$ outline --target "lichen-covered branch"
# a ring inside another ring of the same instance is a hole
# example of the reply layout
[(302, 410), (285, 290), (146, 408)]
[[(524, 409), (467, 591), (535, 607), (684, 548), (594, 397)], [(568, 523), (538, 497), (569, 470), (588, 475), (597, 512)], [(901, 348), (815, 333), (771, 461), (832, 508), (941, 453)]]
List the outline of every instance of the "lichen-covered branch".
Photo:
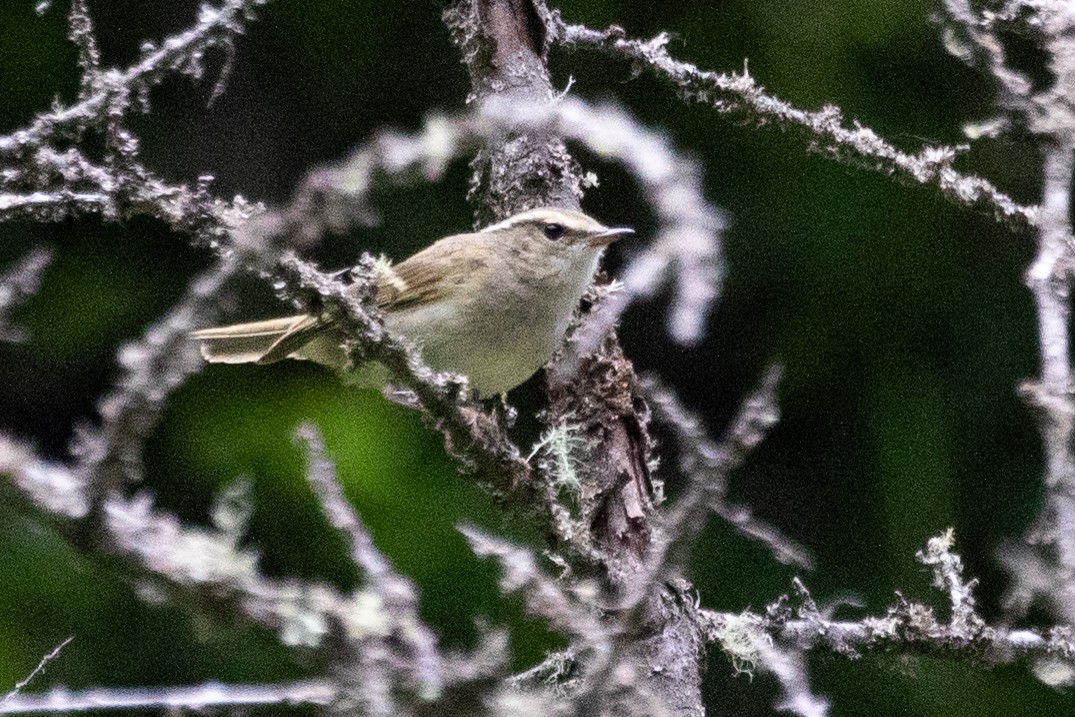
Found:
[[(278, 631), (284, 644), (314, 646), (320, 644), (334, 619), (347, 613), (346, 599), (330, 586), (268, 580), (258, 572), (256, 552), (238, 547), (244, 526), (234, 525), (217, 530), (183, 526), (176, 517), (155, 508), (147, 495), (124, 498), (113, 494), (102, 503), (101, 531), (107, 538), (86, 548), (123, 557), (131, 573), (150, 595), (185, 595), (192, 605), (217, 605), (222, 613), (237, 612), (257, 623)], [(0, 475), (7, 479), (1, 486), (15, 485), (13, 496), (36, 506), (54, 520), (62, 532), (77, 528), (78, 521), (90, 513), (91, 497), (86, 481), (77, 473), (64, 465), (44, 461), (25, 445), (0, 435)]]
[[(325, 454), (322, 439), (316, 428), (309, 424), (303, 424), (297, 429), (296, 438), (307, 447), (307, 477), (330, 524), (340, 532), (350, 544), (351, 559), (366, 580), (369, 599), (379, 604), (369, 609), (380, 611), (389, 627), (384, 638), (399, 643), (403, 654), (397, 655), (382, 646), (381, 652), (392, 658), (391, 664), (378, 664), (369, 658), (357, 660), (363, 680), (372, 681), (374, 673), (380, 673), (384, 681), (391, 685), (390, 670), (392, 664), (411, 673), (410, 686), (429, 700), (439, 696), (445, 681), (443, 661), (438, 651), (436, 638), (420, 618), (416, 591), (412, 582), (396, 572), (374, 545), (373, 540), (344, 494), (338, 481), (334, 465)], [(380, 702), (388, 703), (387, 697)]]
[(1069, 340), (1071, 275), (1074, 255), (1067, 239), (1070, 233), (1071, 189), (1073, 163), (1071, 143), (1048, 147), (1045, 157), (1044, 195), (1038, 257), (1027, 272), (1027, 284), (1034, 296), (1038, 319), (1042, 377), (1036, 382), (1027, 382), (1022, 387), (1023, 396), (1039, 411), (1046, 462), (1045, 482), (1047, 490), (1045, 511), (1036, 529), (1041, 540), (1055, 546), (1059, 565), (1069, 585), (1075, 577), (1075, 458), (1072, 441), (1075, 430), (1075, 403), (1072, 399), (1071, 357)]
[(502, 576), (500, 587), (505, 594), (517, 593), (522, 595), (530, 614), (543, 620), (552, 628), (571, 638), (576, 650), (593, 649), (608, 649), (608, 631), (598, 619), (593, 609), (585, 606), (584, 600), (572, 595), (553, 579), (543, 574), (530, 551), (487, 534), (473, 526), (460, 526), (460, 530), (478, 557), (496, 558), (501, 567)]
[(185, 31), (171, 36), (159, 44), (148, 42), (143, 44), (140, 60), (125, 69), (101, 70), (85, 1), (72, 3), (70, 36), (79, 47), (84, 79), (79, 99), (75, 104), (40, 113), (29, 126), (0, 138), (0, 159), (7, 161), (35, 152), (42, 146), (57, 138), (68, 138), (87, 128), (105, 125), (116, 115), (124, 115), (133, 105), (148, 106), (148, 91), (167, 78), (180, 73), (200, 80), (204, 73), (204, 60), (207, 52), (218, 48), (227, 51), (254, 16), (254, 10), (269, 0), (225, 0), (219, 6), (206, 2), (199, 7), (197, 23)]
[(681, 98), (713, 107), (718, 112), (745, 116), (760, 124), (770, 123), (804, 130), (809, 136), (812, 149), (838, 159), (918, 183), (937, 187), (946, 198), (959, 204), (987, 209), (998, 218), (1032, 226), (1037, 221), (1037, 208), (1020, 204), (987, 180), (960, 172), (952, 166), (962, 148), (946, 146), (926, 147), (914, 153), (906, 152), (857, 121), (848, 121), (838, 107), (830, 105), (816, 111), (800, 109), (768, 92), (746, 71), (724, 73), (702, 70), (691, 64), (674, 59), (666, 48), (671, 36), (664, 32), (650, 40), (631, 39), (620, 26), (597, 30), (567, 23), (554, 10), (549, 25), (550, 40), (569, 49), (586, 49), (605, 53), (627, 60), (636, 70), (649, 71), (672, 84)]
[[(472, 89), (467, 101), (480, 103), (494, 97), (510, 102), (539, 105), (549, 102), (554, 94), (547, 66), (547, 43), (544, 23), (539, 13), (541, 3), (530, 0), (453, 0), (444, 11), (442, 17), (468, 71)], [(558, 206), (578, 209), (581, 196), (582, 172), (568, 152), (562, 138), (549, 129), (535, 128), (485, 143), (472, 162), (473, 175), (468, 197), (474, 205), (477, 226), (488, 224), (528, 208), (540, 206)]]
[(101, 421), (99, 426), (79, 430), (70, 451), (78, 460), (78, 471), (89, 490), (91, 499), (98, 504), (108, 495), (125, 486), (136, 485), (143, 480), (142, 452), (145, 441), (150, 437), (170, 396), (192, 375), (201, 370), (203, 362), (188, 337), (190, 331), (216, 317), (226, 287), (241, 268), (235, 260), (223, 259), (191, 281), (186, 292), (164, 317), (148, 328), (140, 341), (126, 343), (119, 351), (118, 362), (123, 372), (112, 391), (98, 402), (98, 410)]
[(1031, 93), (1032, 83), (1025, 74), (1009, 66), (1003, 42), (995, 31), (998, 20), (1009, 18), (1018, 7), (1026, 4), (1021, 2), (1009, 3), (999, 12), (993, 11), (979, 14), (972, 6), (971, 0), (944, 0), (943, 4), (946, 14), (944, 32), (945, 48), (953, 55), (969, 66), (983, 70), (994, 78), (1002, 92), (1002, 103), (1024, 103)]
[(770, 671), (783, 684), (786, 695), (793, 695), (786, 708), (804, 716), (824, 715), (828, 706), (804, 690), (803, 671), (794, 667), (797, 652), (827, 650), (854, 660), (872, 652), (963, 658), (987, 665), (1003, 664), (1026, 659), (1037, 665), (1044, 659), (1054, 660), (1067, 666), (1066, 674), (1071, 675), (1075, 660), (1075, 628), (1060, 625), (1043, 632), (990, 626), (976, 611), (973, 589), (976, 581), (964, 579), (960, 556), (951, 551), (955, 540), (951, 530), (930, 540), (926, 549), (916, 555), (919, 562), (932, 570), (933, 584), (946, 593), (952, 618), (946, 622), (938, 619), (932, 606), (910, 601), (897, 593), (897, 601), (882, 616), (848, 620), (835, 620), (823, 613), (800, 580), (793, 580), (796, 596), (793, 600), (785, 596), (767, 607), (765, 613), (723, 613), (704, 609), (699, 612), (699, 623), (707, 641), (720, 646), (739, 669)]
[[(1075, 420), (1070, 340), (1072, 272), (1075, 268), (1075, 246), (1071, 227), (1073, 154), (1075, 147), (1075, 111), (1071, 108), (1075, 89), (1075, 24), (1070, 3), (1061, 0), (1011, 1), (998, 10), (987, 8), (977, 9), (967, 0), (945, 0), (948, 50), (963, 62), (988, 72), (1001, 92), (1002, 126), (1018, 122), (1039, 138), (1042, 150), (1042, 202), (1035, 221), (1039, 250), (1025, 277), (1036, 306), (1041, 377), (1021, 384), (1019, 393), (1038, 414), (1045, 462), (1043, 507), (1026, 541), (1042, 548), (1041, 560), (1011, 559), (1022, 550), (1007, 548), (1002, 558), (1016, 573), (1014, 593), (1032, 591), (1044, 597), (1063, 620), (1075, 624), (1075, 610), (1071, 596), (1075, 586)], [(1044, 63), (1054, 82), (1038, 87), (1008, 57), (1001, 31), (1014, 31), (1032, 39), (1045, 53)], [(1049, 580), (1039, 568), (1051, 564)], [(1024, 609), (1033, 597), (1018, 599)]]

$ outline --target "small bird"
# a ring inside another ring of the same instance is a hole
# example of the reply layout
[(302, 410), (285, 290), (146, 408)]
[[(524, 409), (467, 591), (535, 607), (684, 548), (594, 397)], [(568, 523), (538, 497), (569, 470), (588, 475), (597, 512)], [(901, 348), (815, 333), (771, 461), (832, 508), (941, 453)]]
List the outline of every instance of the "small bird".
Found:
[[(559, 347), (577, 305), (593, 279), (604, 247), (634, 231), (606, 226), (582, 212), (556, 208), (539, 208), (525, 211), (477, 231), (445, 237), (395, 266), (380, 262), (374, 272), (376, 305), (383, 310), (388, 331), (412, 343), (432, 369), (465, 374), (482, 397), (505, 393), (535, 374)], [(286, 358), (314, 361), (342, 371), (349, 367), (343, 344), (345, 337), (327, 317), (306, 314), (195, 331), (190, 335), (201, 342), (201, 352), (208, 362), (267, 364)]]

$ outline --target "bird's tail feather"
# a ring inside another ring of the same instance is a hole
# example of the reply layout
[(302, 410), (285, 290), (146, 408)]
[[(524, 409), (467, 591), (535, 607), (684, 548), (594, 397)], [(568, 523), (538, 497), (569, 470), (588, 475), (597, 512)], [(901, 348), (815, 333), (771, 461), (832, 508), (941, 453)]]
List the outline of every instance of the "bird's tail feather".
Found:
[(306, 359), (336, 367), (341, 366), (344, 360), (343, 352), (338, 343), (329, 340), (330, 326), (309, 315), (298, 315), (289, 317), (204, 329), (190, 333), (191, 337), (202, 342), (201, 351), (204, 358), (211, 363), (271, 363), (286, 358)]

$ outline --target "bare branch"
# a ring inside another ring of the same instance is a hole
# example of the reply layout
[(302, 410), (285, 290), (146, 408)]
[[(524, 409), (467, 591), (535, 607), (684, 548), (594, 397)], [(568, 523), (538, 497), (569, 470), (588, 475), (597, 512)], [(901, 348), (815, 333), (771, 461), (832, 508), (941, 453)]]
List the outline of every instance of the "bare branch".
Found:
[(147, 329), (141, 340), (124, 345), (120, 350), (118, 360), (123, 373), (115, 389), (97, 404), (103, 424), (95, 429), (83, 428), (75, 438), (70, 452), (80, 460), (78, 469), (96, 502), (123, 485), (137, 484), (143, 480), (142, 455), (143, 445), (152, 433), (169, 398), (188, 378), (203, 368), (203, 363), (188, 335), (190, 331), (216, 317), (224, 289), (239, 271), (239, 264), (233, 260), (224, 260), (192, 279), (184, 295), (161, 320)]
[(25, 300), (37, 291), (43, 272), (51, 260), (52, 253), (43, 247), (34, 248), (0, 277), (0, 341), (15, 343), (24, 341), (27, 337), (26, 331), (15, 324), (11, 315)]
[[(344, 495), (337, 479), (334, 465), (325, 454), (322, 439), (316, 428), (304, 423), (296, 432), (296, 438), (307, 447), (307, 477), (331, 525), (341, 533), (350, 544), (352, 561), (362, 572), (374, 596), (380, 601), (383, 614), (393, 626), (394, 637), (403, 645), (406, 653), (393, 662), (411, 674), (417, 687), (423, 694), (432, 697), (441, 693), (444, 681), (443, 668), (434, 636), (419, 617), (416, 591), (411, 581), (398, 574), (375, 546), (371, 536)], [(363, 679), (369, 679), (368, 671)]]
[(520, 594), (525, 602), (529, 613), (544, 620), (553, 628), (569, 637), (577, 640), (576, 649), (594, 649), (608, 640), (607, 630), (597, 618), (583, 607), (579, 599), (568, 594), (552, 579), (544, 575), (537, 565), (531, 552), (489, 535), (472, 526), (458, 526), (477, 556), (495, 558), (500, 565), (503, 573), (500, 585), (502, 592)]
[[(981, 70), (992, 77), (999, 89), (998, 103), (1004, 113), (1000, 118), (985, 123), (983, 133), (992, 136), (1014, 125), (1025, 126), (1031, 133), (1058, 139), (1075, 128), (1075, 105), (1072, 101), (1072, 79), (1075, 72), (1075, 61), (1072, 57), (1073, 37), (1069, 5), (1063, 0), (1010, 0), (997, 8), (983, 3), (979, 12), (969, 0), (944, 0), (945, 15), (941, 17), (946, 50), (967, 65)], [(1048, 53), (1048, 69), (1056, 80), (1055, 84), (1036, 87), (1029, 75), (1009, 62), (1001, 32), (1016, 33), (1033, 40)], [(977, 127), (967, 133), (972, 136)]]
[(16, 700), (23, 689), (27, 686), (39, 675), (43, 673), (47, 665), (58, 657), (62, 651), (75, 637), (72, 636), (65, 639), (52, 650), (43, 656), (35, 668), (23, 679), (18, 682), (11, 691), (6, 694), (0, 701), (0, 713), (3, 713), (5, 706)]
[(95, 45), (84, 2), (77, 2), (72, 10), (72, 38), (80, 47), (80, 59), (93, 79), (94, 91), (83, 95), (74, 105), (39, 114), (30, 126), (6, 136), (0, 136), (0, 157), (31, 152), (60, 135), (89, 126), (96, 126), (107, 121), (109, 114), (124, 113), (137, 101), (141, 107), (147, 105), (149, 89), (176, 73), (189, 75), (198, 80), (204, 71), (203, 63), (206, 52), (214, 48), (229, 47), (253, 17), (254, 9), (269, 0), (225, 0), (218, 7), (205, 3), (200, 7), (197, 22), (188, 30), (171, 36), (159, 47), (149, 43), (144, 44), (141, 57), (137, 63), (123, 70), (91, 71), (97, 65)]
[(600, 51), (629, 61), (634, 68), (649, 70), (676, 87), (680, 97), (710, 106), (721, 113), (745, 115), (759, 123), (773, 122), (781, 126), (802, 128), (811, 138), (811, 148), (840, 160), (937, 188), (949, 200), (962, 205), (980, 207), (991, 211), (996, 218), (1033, 226), (1037, 220), (1037, 208), (1019, 204), (987, 180), (955, 170), (952, 165), (961, 147), (927, 146), (913, 154), (902, 151), (857, 121), (848, 122), (838, 107), (829, 105), (818, 111), (802, 110), (765, 91), (747, 71), (740, 73), (720, 73), (702, 70), (691, 64), (676, 60), (666, 51), (670, 36), (663, 33), (648, 41), (627, 38), (622, 28), (614, 26), (602, 31), (565, 23), (557, 11), (552, 12), (549, 31), (552, 38), (569, 49), (579, 48)]
[(781, 372), (780, 366), (773, 366), (767, 372), (757, 389), (744, 401), (724, 438), (717, 444), (709, 439), (699, 418), (682, 405), (677, 396), (654, 376), (644, 376), (642, 387), (653, 409), (656, 419), (665, 423), (672, 429), (679, 456), (679, 469), (689, 482), (689, 487), (668, 518), (665, 530), (666, 551), (676, 542), (687, 541), (701, 529), (705, 511), (711, 510), (719, 515), (741, 534), (764, 543), (780, 562), (812, 569), (812, 559), (806, 550), (774, 528), (753, 517), (749, 508), (730, 503), (727, 499), (727, 481), (730, 473), (743, 464), (746, 457), (763, 439), (779, 418), (776, 390)]
[(193, 237), (194, 243), (220, 250), (229, 242), (229, 234), (261, 210), (238, 196), (230, 202), (216, 199), (208, 192), (212, 177), (201, 177), (194, 187), (165, 183), (133, 160), (133, 155), (126, 156), (124, 162), (106, 166), (95, 164), (74, 147), (61, 152), (41, 146), (20, 161), (13, 161), (0, 177), (0, 199), (0, 221), (16, 218), (26, 218), (41, 222), (55, 222), (84, 216), (99, 215), (108, 220), (146, 216), (160, 220), (176, 231)]
[(8, 702), (0, 702), (0, 714), (18, 715), (33, 714), (65, 714), (114, 710), (205, 711), (215, 709), (238, 709), (262, 706), (289, 707), (305, 705), (327, 706), (337, 698), (338, 689), (327, 681), (306, 681), (279, 685), (229, 685), (218, 683), (208, 683), (198, 686), (146, 688), (93, 688), (74, 692), (58, 687), (44, 694), (21, 695)]

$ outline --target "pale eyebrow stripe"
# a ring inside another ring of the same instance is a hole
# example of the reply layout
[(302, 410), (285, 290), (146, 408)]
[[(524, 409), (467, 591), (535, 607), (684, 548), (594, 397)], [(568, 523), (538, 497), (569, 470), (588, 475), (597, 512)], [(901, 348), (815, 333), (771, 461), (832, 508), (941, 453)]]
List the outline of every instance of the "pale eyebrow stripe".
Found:
[(571, 227), (571, 216), (564, 214), (557, 216), (552, 212), (545, 210), (538, 213), (533, 209), (511, 217), (495, 224), (490, 225), (478, 231), (483, 232), (496, 231), (523, 223), (534, 220), (540, 217), (545, 217)]
[(488, 226), (481, 229), (480, 232), (485, 232), (496, 231), (510, 227), (518, 224), (525, 219), (518, 217), (513, 217)]

